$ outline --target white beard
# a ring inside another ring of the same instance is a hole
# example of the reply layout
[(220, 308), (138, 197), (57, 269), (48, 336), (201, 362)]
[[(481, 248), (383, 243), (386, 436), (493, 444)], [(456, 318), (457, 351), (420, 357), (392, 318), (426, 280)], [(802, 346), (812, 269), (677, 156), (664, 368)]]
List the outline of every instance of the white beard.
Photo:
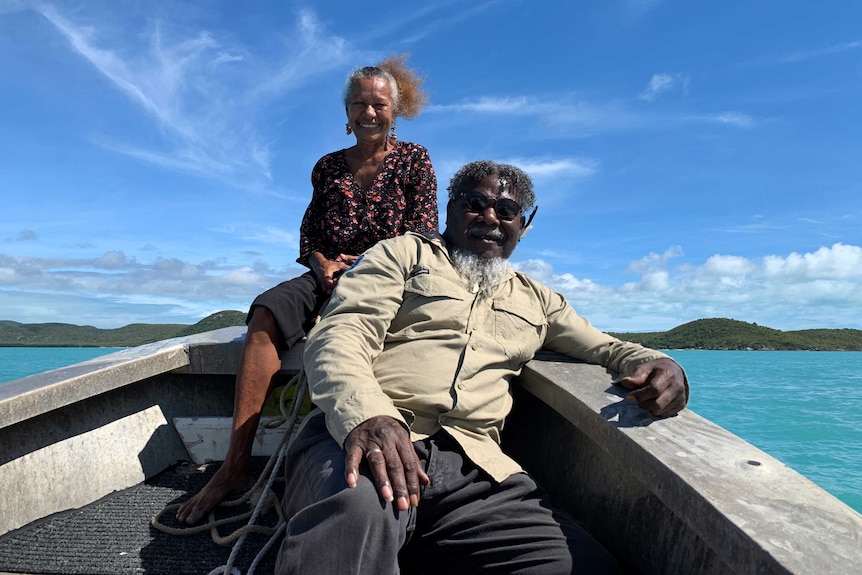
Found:
[(459, 249), (452, 249), (450, 254), (453, 263), (458, 272), (478, 291), (479, 297), (488, 299), (493, 293), (504, 281), (508, 275), (510, 268), (508, 260), (504, 258), (480, 258), (471, 252)]

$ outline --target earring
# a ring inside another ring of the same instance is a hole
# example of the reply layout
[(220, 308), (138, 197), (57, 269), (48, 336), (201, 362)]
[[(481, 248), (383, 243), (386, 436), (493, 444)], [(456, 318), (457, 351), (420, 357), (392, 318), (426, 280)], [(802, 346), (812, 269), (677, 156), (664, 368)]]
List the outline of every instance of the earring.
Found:
[(352, 129), (348, 122), (347, 124), (346, 122), (346, 135), (348, 135), (352, 134)]
[(394, 141), (396, 141), (397, 140), (396, 127), (394, 120), (391, 126), (391, 132), (390, 139)]

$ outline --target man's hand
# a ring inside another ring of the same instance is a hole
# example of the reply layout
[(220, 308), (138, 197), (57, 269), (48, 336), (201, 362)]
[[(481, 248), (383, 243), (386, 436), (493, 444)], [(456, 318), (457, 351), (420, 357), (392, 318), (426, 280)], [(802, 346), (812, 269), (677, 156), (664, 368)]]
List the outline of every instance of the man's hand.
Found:
[(687, 402), (687, 397), (684, 374), (681, 367), (674, 361), (668, 358), (662, 358), (639, 365), (630, 376), (619, 379), (615, 382), (634, 390), (627, 397), (637, 402), (640, 407), (647, 410), (657, 417), (667, 417), (675, 415), (684, 408)]
[(406, 511), (410, 506), (417, 507), (419, 502), (420, 484), (429, 486), (430, 480), (419, 464), (408, 432), (402, 423), (396, 419), (388, 416), (377, 416), (365, 421), (353, 429), (347, 437), (344, 446), (346, 451), (345, 470), (345, 478), (349, 487), (355, 487), (359, 476), (358, 468), (363, 456), (368, 462), (373, 480), (382, 499), (388, 502), (393, 502), (399, 510)]

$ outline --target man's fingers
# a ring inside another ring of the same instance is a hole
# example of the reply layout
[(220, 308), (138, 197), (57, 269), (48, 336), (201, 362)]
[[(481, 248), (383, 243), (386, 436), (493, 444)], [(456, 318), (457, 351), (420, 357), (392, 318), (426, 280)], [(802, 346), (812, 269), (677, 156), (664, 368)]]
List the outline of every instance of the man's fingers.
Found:
[(648, 411), (657, 417), (665, 417), (674, 415), (686, 406), (684, 376), (679, 366), (672, 360), (664, 358), (640, 365), (630, 376), (618, 379), (617, 383), (634, 390), (626, 397), (637, 402), (640, 407)]
[(388, 502), (393, 502), (400, 511), (406, 511), (409, 507), (418, 505), (420, 493), (420, 483), (426, 484), (430, 481), (418, 463), (412, 443), (405, 445), (399, 443), (396, 448), (385, 450), (375, 446), (366, 450), (365, 458), (382, 499)]
[(652, 387), (644, 387), (629, 394), (629, 398), (637, 402), (639, 406), (656, 416), (660, 415), (666, 410), (667, 404), (671, 399), (669, 396), (660, 394), (656, 388)]
[(388, 502), (394, 501), (393, 489), (388, 470), (388, 462), (383, 452), (379, 447), (373, 445), (365, 451), (365, 457), (371, 471), (372, 478), (377, 487), (382, 499)]
[(396, 488), (395, 495), (399, 509), (405, 510), (410, 506), (417, 507), (419, 502), (421, 485), (430, 485), (430, 480), (417, 459), (412, 443), (398, 445), (398, 453), (402, 466), (402, 470), (405, 483), (403, 492)]
[(614, 382), (630, 389), (634, 389), (639, 388), (645, 385), (649, 372), (644, 370), (643, 371), (640, 365), (630, 376), (619, 378)]
[(659, 390), (652, 386), (645, 386), (629, 393), (627, 397), (639, 403), (654, 400), (659, 397)]
[(354, 445), (347, 448), (347, 454), (345, 460), (345, 479), (349, 487), (352, 488), (356, 487), (358, 479), (359, 473), (358, 469), (363, 455), (363, 450), (359, 447)]
[(420, 466), (408, 431), (402, 422), (387, 416), (376, 416), (365, 421), (354, 428), (345, 440), (345, 449), (347, 453), (346, 470), (348, 481), (352, 478), (358, 479), (358, 468), (363, 457), (366, 461), (371, 478), (383, 500), (393, 502), (396, 508), (406, 511), (409, 507), (418, 505), (421, 485), (431, 483)]

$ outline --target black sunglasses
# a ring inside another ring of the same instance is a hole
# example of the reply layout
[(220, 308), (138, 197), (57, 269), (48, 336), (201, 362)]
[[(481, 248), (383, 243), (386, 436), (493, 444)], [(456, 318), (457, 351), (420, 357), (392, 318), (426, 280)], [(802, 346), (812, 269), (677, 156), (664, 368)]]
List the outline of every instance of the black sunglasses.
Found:
[(489, 205), (493, 208), (496, 214), (501, 220), (510, 221), (514, 220), (522, 211), (520, 204), (513, 200), (508, 198), (490, 198), (476, 191), (465, 194), (464, 201), (467, 210), (472, 213), (481, 213), (485, 211)]

